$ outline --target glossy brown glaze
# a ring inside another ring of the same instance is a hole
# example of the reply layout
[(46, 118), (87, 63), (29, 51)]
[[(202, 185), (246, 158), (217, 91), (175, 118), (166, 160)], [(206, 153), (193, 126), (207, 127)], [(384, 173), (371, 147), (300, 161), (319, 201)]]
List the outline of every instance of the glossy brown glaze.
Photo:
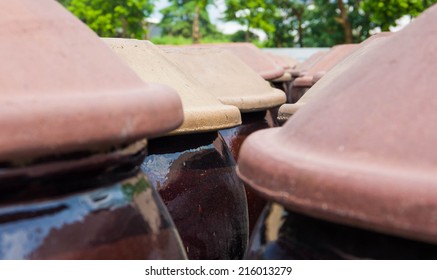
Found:
[[(271, 114), (264, 111), (260, 111), (262, 112), (246, 113), (242, 114), (242, 125), (237, 127), (219, 131), (222, 136), (234, 158), (237, 162), (239, 155), (240, 147), (249, 135), (256, 131), (273, 127), (277, 125), (271, 123), (270, 118)], [(258, 218), (265, 206), (266, 200), (258, 195), (249, 187), (245, 185), (245, 189), (247, 198), (249, 221), (249, 234), (251, 234)]]
[(306, 260), (319, 259), (397, 259), (437, 259), (437, 245), (415, 241), (351, 227), (324, 221), (290, 211), (275, 203), (269, 203), (262, 214), (254, 232), (252, 235), (250, 244), (245, 257), (247, 259), (266, 259), (270, 260), (285, 259), (302, 259)]
[(175, 223), (190, 259), (241, 259), (247, 246), (248, 238), (248, 226), (247, 203), (243, 185), (237, 176), (235, 170), (235, 162), (221, 137), (216, 133), (207, 133), (203, 134), (174, 136), (152, 140), (149, 144), (149, 153), (141, 167), (149, 177), (161, 196)]
[[(437, 243), (437, 174), (436, 170), (437, 154), (435, 147), (437, 140), (437, 131), (432, 129), (437, 121), (436, 99), (437, 80), (432, 78), (437, 60), (435, 30), (437, 15), (437, 6), (433, 5), (405, 28), (388, 37), (381, 39), (364, 52), (349, 56), (325, 75), (310, 91), (318, 90), (321, 94), (309, 104), (300, 110), (281, 128), (257, 132), (248, 137), (240, 151), (238, 170), (242, 178), (266, 197), (282, 204), (289, 209), (320, 219), (392, 235), (433, 243)], [(379, 67), (373, 67), (376, 60)]]
[[(91, 156), (73, 160), (60, 160), (55, 164), (60, 167), (66, 165), (66, 168), (50, 168), (53, 162), (40, 164), (20, 170), (1, 169), (2, 179), (0, 183), (0, 259), (182, 259), (186, 258), (180, 239), (165, 207), (154, 189), (138, 167), (145, 157), (145, 149), (122, 155), (97, 155), (97, 159)], [(9, 170), (13, 175), (6, 176)]]

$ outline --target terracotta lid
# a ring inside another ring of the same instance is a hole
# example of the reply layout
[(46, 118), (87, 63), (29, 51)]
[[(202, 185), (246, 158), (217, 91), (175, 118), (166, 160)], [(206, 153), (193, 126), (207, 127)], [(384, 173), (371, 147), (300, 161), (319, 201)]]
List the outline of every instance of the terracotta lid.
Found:
[(175, 134), (190, 133), (212, 131), (239, 125), (241, 122), (241, 117), (238, 108), (222, 104), (217, 98), (210, 94), (210, 90), (204, 87), (189, 73), (171, 61), (164, 52), (150, 42), (130, 39), (103, 39), (144, 81), (160, 83), (170, 86), (178, 92), (182, 100), (184, 113), (184, 122), (180, 128), (170, 134)]
[(266, 53), (267, 55), (279, 65), (287, 72), (291, 72), (299, 63), (297, 60), (289, 56), (281, 55), (277, 55), (270, 53)]
[(258, 111), (263, 110), (281, 105), (286, 101), (286, 97), (283, 91), (272, 88), (269, 83), (263, 79), (247, 65), (229, 51), (218, 48), (192, 48), (170, 47), (162, 47), (168, 57), (180, 67), (185, 73), (189, 73), (196, 77), (204, 87), (208, 89), (208, 92), (218, 98), (222, 103), (236, 106), (243, 112)]
[(288, 82), (292, 81), (292, 76), (290, 72), (284, 72), (284, 74), (280, 77), (269, 81), (274, 82)]
[(207, 44), (201, 46), (217, 47), (229, 50), (260, 75), (266, 80), (273, 80), (282, 77), (284, 74), (284, 70), (281, 66), (277, 64), (266, 54), (254, 45), (250, 43), (224, 43), (220, 44)]
[(318, 98), (303, 108), (281, 128), (257, 132), (248, 137), (241, 149), (238, 168), (240, 176), (263, 195), (282, 204), (290, 209), (323, 219), (414, 239), (437, 243), (437, 130), (433, 128), (437, 122), (437, 80), (435, 76), (437, 60), (437, 5), (434, 5), (406, 27), (354, 58), (354, 63), (343, 63), (343, 70), (333, 69), (314, 86), (321, 92)]
[(296, 78), (304, 75), (308, 70), (310, 68), (316, 63), (324, 56), (329, 52), (327, 51), (319, 51), (310, 56), (310, 57), (303, 62), (297, 65), (294, 70), (291, 71), (292, 77)]
[(359, 44), (345, 44), (343, 45), (338, 45), (333, 47), (327, 54), (322, 57), (315, 63), (310, 67), (307, 70), (303, 77), (296, 78), (293, 82), (293, 86), (306, 87), (310, 87), (314, 84), (334, 66), (350, 54)]
[[(373, 36), (369, 38), (364, 41), (356, 48), (343, 60), (333, 67), (330, 71), (335, 71), (339, 74), (343, 75), (347, 74), (348, 69), (354, 64), (356, 59), (363, 55), (371, 49), (376, 48), (380, 42), (390, 35), (390, 32), (383, 32)], [(314, 84), (295, 104), (284, 104), (279, 108), (278, 117), (279, 122), (285, 122), (290, 117), (295, 114), (298, 110), (304, 106), (309, 102), (314, 99), (323, 92), (318, 84)], [(311, 80), (311, 76), (305, 76), (296, 81), (299, 87), (300, 86), (310, 85), (315, 81)]]
[(0, 137), (0, 162), (24, 161), (50, 155), (56, 155), (93, 149), (103, 149), (133, 142), (146, 137), (156, 136), (178, 127), (182, 121), (181, 102), (175, 91), (167, 87), (145, 83), (118, 58), (92, 31), (55, 1), (49, 0), (17, 0), (5, 2), (0, 12), (0, 35), (4, 39), (0, 45), (0, 125), (3, 137)]

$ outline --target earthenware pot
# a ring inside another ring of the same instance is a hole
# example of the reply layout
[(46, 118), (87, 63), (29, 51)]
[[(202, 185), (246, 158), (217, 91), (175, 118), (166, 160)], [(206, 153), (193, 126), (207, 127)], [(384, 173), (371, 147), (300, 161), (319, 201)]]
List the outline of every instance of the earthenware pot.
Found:
[(184, 111), (184, 121), (181, 127), (171, 132), (167, 136), (153, 139), (149, 142), (149, 154), (142, 166), (163, 199), (179, 231), (189, 258), (194, 259), (241, 259), (248, 242), (247, 213), (247, 203), (242, 183), (236, 175), (234, 161), (222, 139), (217, 134), (217, 130), (233, 127), (241, 123), (241, 117), (238, 108), (223, 104), (188, 71), (184, 71), (181, 67), (173, 62), (161, 49), (146, 41), (122, 39), (105, 39), (105, 41), (146, 82), (150, 81), (162, 83), (175, 89), (181, 97)]
[[(437, 62), (435, 29), (437, 16), (437, 6), (434, 5), (399, 32), (378, 40), (355, 52), (331, 69), (310, 91), (319, 91), (317, 97), (307, 104), (282, 127), (257, 132), (248, 137), (241, 148), (237, 170), (241, 178), (263, 197), (305, 217), (340, 225), (333, 232), (345, 238), (344, 242), (358, 245), (363, 242), (380, 248), (381, 242), (368, 242), (365, 234), (353, 241), (347, 240), (350, 231), (342, 228), (347, 227), (396, 238), (425, 243), (431, 248), (437, 243), (437, 178), (436, 171), (437, 153), (434, 147), (437, 140), (437, 132), (431, 128), (437, 120), (435, 112), (437, 82), (431, 75)], [(329, 246), (340, 249), (340, 254), (380, 258), (395, 258), (399, 246), (391, 245), (385, 255), (355, 253), (329, 240)], [(292, 229), (297, 231), (307, 223), (307, 219), (293, 219)], [(332, 226), (314, 226), (321, 237), (324, 230), (330, 231)], [(406, 257), (428, 257), (414, 253)], [(290, 232), (288, 237), (296, 239), (295, 232)], [(397, 241), (386, 241), (390, 244), (403, 244)], [(421, 42), (422, 48), (417, 48), (416, 42)], [(374, 67), (374, 61), (378, 61), (378, 67)], [(307, 243), (316, 244), (315, 239)]]
[(437, 259), (437, 245), (398, 237), (326, 221), (301, 214), (288, 210), (276, 203), (268, 203), (252, 235), (251, 241), (245, 259), (268, 259), (272, 260), (279, 259), (363, 259)]
[(144, 159), (146, 152), (145, 146), (137, 144), (120, 150), (104, 154), (92, 154), (84, 156), (39, 162), (19, 167), (2, 167), (0, 177), (0, 255), (0, 259), (185, 259), (186, 255), (182, 243), (168, 212), (147, 178), (138, 167)]
[(151, 140), (149, 144), (149, 153), (142, 166), (143, 171), (148, 175), (165, 203), (176, 225), (190, 259), (241, 259), (247, 246), (248, 240), (248, 224), (247, 203), (243, 184), (236, 174), (235, 169), (236, 164), (225, 143), (217, 132), (172, 136)]

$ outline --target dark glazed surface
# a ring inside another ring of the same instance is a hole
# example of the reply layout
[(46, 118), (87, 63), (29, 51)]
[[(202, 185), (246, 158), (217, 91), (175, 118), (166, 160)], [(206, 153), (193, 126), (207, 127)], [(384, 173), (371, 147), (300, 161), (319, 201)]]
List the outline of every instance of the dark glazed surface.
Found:
[(245, 257), (247, 259), (351, 259), (437, 259), (437, 246), (431, 244), (414, 241), (337, 224), (316, 219), (287, 210), (278, 204), (268, 203), (260, 219), (252, 236), (248, 251)]
[(247, 203), (243, 185), (235, 173), (235, 162), (221, 137), (216, 133), (176, 136), (155, 139), (149, 142), (149, 154), (141, 166), (159, 192), (170, 213), (182, 239), (190, 259), (241, 259), (247, 246), (248, 238), (248, 226)]
[(144, 150), (136, 154), (117, 158), (116, 162), (101, 160), (98, 165), (92, 158), (89, 165), (85, 164), (73, 166), (67, 161), (57, 163), (59, 168), (67, 164), (69, 172), (65, 170), (34, 166), (33, 172), (42, 172), (38, 177), (28, 171), (8, 170), (14, 175), (12, 180), (5, 180), (8, 169), (1, 169), (3, 179), (0, 183), (0, 259), (182, 259), (186, 257), (179, 237), (163, 203), (147, 179), (138, 168), (138, 161), (143, 162)]
[[(265, 110), (260, 112), (242, 114), (242, 125), (237, 127), (219, 131), (230, 150), (236, 162), (238, 159), (240, 148), (247, 137), (252, 133), (256, 131), (274, 126), (273, 124), (268, 122), (268, 115)], [(245, 189), (247, 198), (249, 219), (249, 234), (251, 234), (256, 222), (266, 203), (266, 200), (262, 198), (247, 186), (245, 184)]]

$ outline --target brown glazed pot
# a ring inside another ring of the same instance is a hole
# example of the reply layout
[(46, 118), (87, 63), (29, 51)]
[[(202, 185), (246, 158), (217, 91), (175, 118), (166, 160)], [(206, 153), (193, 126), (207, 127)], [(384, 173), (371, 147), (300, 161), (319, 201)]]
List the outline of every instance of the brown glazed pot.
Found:
[(0, 77), (0, 125), (3, 136), (0, 141), (0, 259), (182, 259), (186, 257), (171, 219), (139, 167), (146, 154), (144, 138), (161, 135), (178, 127), (183, 119), (181, 102), (177, 94), (168, 87), (145, 83), (106, 46), (92, 31), (54, 0), (18, 0), (4, 2), (0, 11), (0, 35), (7, 39), (0, 46)]
[(168, 213), (161, 200), (139, 167), (145, 156), (146, 150), (144, 144), (136, 144), (124, 149), (105, 154), (94, 154), (69, 159), (41, 162), (21, 167), (2, 167), (0, 175), (0, 259), (185, 259), (186, 257), (180, 238)]
[[(272, 88), (268, 82), (263, 79), (255, 72), (229, 51), (218, 48), (186, 48), (165, 46), (161, 47), (169, 58), (181, 68), (186, 73), (190, 73), (212, 94), (220, 100), (224, 104), (236, 106), (241, 112), (243, 123), (237, 127), (219, 130), (229, 148), (235, 160), (237, 160), (240, 146), (246, 137), (251, 133), (260, 129), (276, 126), (276, 118), (274, 115), (278, 106), (285, 102), (285, 94), (278, 90)], [(265, 204), (265, 201), (246, 188), (246, 194), (248, 199), (249, 219), (249, 231), (251, 230)]]
[[(271, 110), (248, 113), (242, 113), (242, 123), (240, 126), (219, 131), (228, 147), (234, 159), (238, 161), (239, 154), (241, 146), (248, 136), (256, 131), (278, 126), (276, 122), (275, 123), (276, 118), (272, 116), (274, 109)], [(266, 204), (266, 200), (260, 196), (249, 187), (245, 186), (247, 200), (249, 220), (249, 235), (251, 234), (260, 215)]]
[(190, 259), (241, 259), (247, 246), (248, 238), (247, 204), (243, 184), (236, 174), (235, 169), (236, 164), (225, 143), (217, 132), (199, 134), (172, 136), (151, 140), (149, 144), (149, 154), (143, 163), (142, 168), (158, 191), (169, 211), (176, 225)]
[[(356, 240), (346, 241), (357, 246), (357, 253), (344, 248), (344, 255), (396, 258), (395, 252), (402, 248), (410, 248), (423, 243), (402, 256), (408, 258), (435, 258), (434, 248), (437, 243), (437, 175), (436, 170), (437, 154), (435, 148), (437, 134), (433, 127), (437, 120), (436, 109), (437, 99), (435, 95), (437, 80), (433, 78), (437, 61), (436, 34), (437, 5), (434, 5), (399, 32), (370, 44), (366, 48), (346, 58), (327, 73), (310, 91), (320, 91), (318, 97), (297, 112), (283, 127), (257, 132), (247, 138), (241, 149), (238, 167), (239, 176), (264, 197), (283, 206), (290, 211), (303, 215), (302, 223), (317, 223), (309, 218), (324, 221), (325, 225), (315, 226), (319, 235), (322, 228), (350, 238), (355, 234), (342, 234), (344, 227), (371, 232), (376, 236), (385, 235), (406, 240), (410, 242), (387, 241), (386, 255), (363, 254), (358, 247), (367, 240), (366, 234), (356, 233)], [(299, 237), (290, 231), (287, 236), (299, 244), (314, 242), (305, 241), (311, 235), (309, 231)], [(340, 248), (338, 242), (333, 238), (328, 245), (332, 248)], [(297, 231), (300, 226), (293, 223), (291, 228)], [(383, 242), (375, 241), (376, 247)], [(337, 228), (331, 224), (344, 225)], [(376, 60), (379, 67), (373, 67)]]
[(382, 259), (386, 260), (391, 259), (437, 259), (437, 246), (426, 243), (380, 233), (340, 224), (334, 223), (300, 214), (294, 211), (288, 210), (279, 204), (275, 203), (269, 203), (264, 210), (253, 233), (249, 247), (244, 259), (265, 259), (269, 260), (292, 259), (316, 260), (321, 259), (344, 259), (351, 260)]
[(248, 244), (247, 211), (247, 203), (242, 182), (236, 174), (234, 161), (222, 139), (217, 134), (218, 130), (235, 126), (242, 122), (238, 108), (220, 103), (215, 96), (209, 94), (209, 90), (196, 80), (190, 71), (184, 71), (161, 50), (149, 42), (123, 39), (111, 39), (106, 41), (140, 76), (143, 80), (163, 83), (176, 89), (182, 98), (185, 121), (181, 128), (171, 132), (169, 136), (152, 139), (149, 143), (149, 154), (141, 166), (159, 192), (171, 215), (181, 236), (189, 259), (241, 259)]

